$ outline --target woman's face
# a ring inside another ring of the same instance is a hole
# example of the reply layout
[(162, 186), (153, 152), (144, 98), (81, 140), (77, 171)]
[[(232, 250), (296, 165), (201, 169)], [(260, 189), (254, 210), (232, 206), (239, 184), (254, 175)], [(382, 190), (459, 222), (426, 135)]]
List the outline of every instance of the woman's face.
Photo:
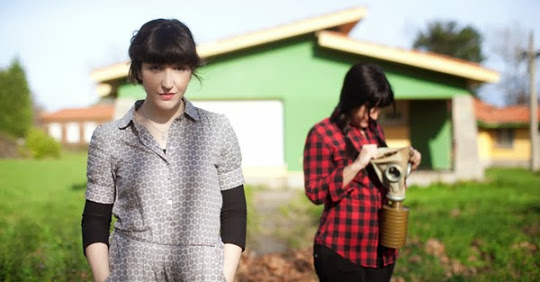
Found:
[(372, 120), (377, 120), (378, 116), (380, 112), (380, 108), (376, 107), (371, 108), (368, 114), (368, 107), (365, 105), (363, 105), (354, 111), (352, 116), (351, 121), (355, 126), (362, 128), (367, 128), (369, 125), (369, 118), (374, 119)]
[(143, 63), (141, 69), (141, 80), (146, 93), (146, 101), (151, 103), (156, 107), (163, 110), (168, 110), (175, 109), (181, 102), (190, 81), (192, 72), (190, 68), (171, 64), (166, 64), (164, 65)]

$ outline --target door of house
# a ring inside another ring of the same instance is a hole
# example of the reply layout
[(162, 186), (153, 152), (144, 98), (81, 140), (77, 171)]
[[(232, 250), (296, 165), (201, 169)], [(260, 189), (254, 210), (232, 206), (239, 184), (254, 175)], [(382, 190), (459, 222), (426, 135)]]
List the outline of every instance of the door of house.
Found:
[(243, 166), (250, 169), (282, 169), (285, 167), (284, 156), (284, 122), (283, 105), (282, 101), (276, 100), (234, 100), (230, 101), (218, 100), (193, 100), (193, 104), (201, 108), (214, 112), (225, 114), (230, 121), (238, 138), (241, 149), (243, 162)]
[(410, 132), (411, 144), (422, 153), (422, 160), (421, 167), (425, 169), (442, 170), (448, 170), (452, 169), (452, 158), (451, 154), (452, 150), (451, 115), (448, 110), (448, 100), (413, 100), (410, 105), (410, 122), (411, 128)]

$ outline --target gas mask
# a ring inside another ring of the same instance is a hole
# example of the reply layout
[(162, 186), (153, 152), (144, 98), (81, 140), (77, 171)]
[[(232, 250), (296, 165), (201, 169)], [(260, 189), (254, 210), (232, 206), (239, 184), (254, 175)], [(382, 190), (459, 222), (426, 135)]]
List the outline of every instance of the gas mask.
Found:
[(380, 244), (390, 248), (399, 248), (405, 246), (407, 229), (409, 208), (402, 205), (402, 202), (405, 198), (405, 186), (406, 178), (410, 172), (410, 165), (409, 161), (410, 157), (413, 153), (412, 147), (392, 148), (383, 147), (378, 149), (378, 157), (370, 161), (380, 181), (387, 190), (387, 197), (392, 203), (383, 205), (380, 217)]
[(378, 150), (378, 154), (377, 158), (371, 160), (371, 163), (379, 179), (384, 187), (388, 189), (387, 198), (392, 201), (403, 201), (405, 198), (405, 186), (406, 178), (410, 172), (410, 165), (409, 160), (412, 153), (413, 152), (411, 147), (394, 148), (383, 147), (376, 149)]

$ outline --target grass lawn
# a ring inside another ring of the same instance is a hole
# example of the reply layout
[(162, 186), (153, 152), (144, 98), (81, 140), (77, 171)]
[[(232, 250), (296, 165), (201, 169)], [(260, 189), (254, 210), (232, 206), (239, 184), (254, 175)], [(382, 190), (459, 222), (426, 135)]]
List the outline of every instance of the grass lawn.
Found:
[(84, 200), (84, 192), (86, 180), (86, 154), (64, 152), (61, 159), (55, 160), (0, 160), (0, 227), (0, 281), (91, 281), (91, 275), (85, 259), (82, 253), (82, 245), (80, 237), (80, 223)]
[[(401, 251), (394, 277), (406, 281), (540, 281), (540, 256), (538, 252), (540, 241), (540, 174), (533, 174), (523, 169), (492, 169), (487, 172), (487, 180), (482, 183), (469, 182), (452, 185), (432, 185), (426, 188), (410, 187), (404, 204), (410, 207), (408, 243)], [(84, 199), (86, 157), (84, 153), (64, 152), (60, 160), (0, 160), (0, 281), (91, 281), (91, 274), (82, 252), (80, 233), (80, 222)], [(300, 211), (311, 214), (310, 224), (315, 224), (321, 207), (312, 206), (302, 194), (284, 217)], [(248, 189), (248, 202), (252, 193), (257, 193), (255, 189)], [(264, 220), (265, 215), (258, 214), (258, 220)], [(298, 235), (294, 229), (289, 229), (290, 234)], [(249, 230), (258, 230), (251, 225)]]
[[(540, 281), (540, 256), (538, 247), (540, 246), (540, 173), (534, 174), (524, 169), (488, 169), (484, 182), (457, 183), (453, 185), (434, 184), (427, 187), (409, 187), (404, 204), (410, 208), (407, 238), (407, 243), (400, 251), (394, 274), (394, 281)], [(288, 241), (289, 246), (303, 249), (311, 247), (314, 234), (322, 207), (311, 204), (300, 190), (297, 197), (280, 208), (284, 228), (275, 230), (274, 234)]]
[(433, 281), (432, 278), (441, 277), (448, 281), (538, 281), (540, 277), (540, 257), (538, 250), (540, 243), (540, 173), (533, 174), (524, 169), (489, 169), (486, 174), (486, 181), (482, 183), (469, 182), (452, 185), (433, 185), (427, 188), (410, 187), (405, 202), (410, 208), (408, 235), (408, 244), (402, 249), (396, 268), (396, 274), (405, 277), (407, 281)]

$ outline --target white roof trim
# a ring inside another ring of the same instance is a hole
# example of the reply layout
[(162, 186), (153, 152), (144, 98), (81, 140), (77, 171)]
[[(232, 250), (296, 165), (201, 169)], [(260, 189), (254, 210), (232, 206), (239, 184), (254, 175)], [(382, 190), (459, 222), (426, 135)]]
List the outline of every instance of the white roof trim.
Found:
[(481, 67), (470, 62), (463, 61), (437, 54), (420, 52), (358, 41), (334, 32), (326, 31), (321, 31), (317, 33), (318, 39), (318, 43), (320, 46), (341, 51), (365, 56), (412, 66), (462, 77), (477, 81), (486, 82), (496, 82), (501, 78), (498, 72)]
[[(218, 55), (238, 50), (268, 43), (330, 28), (358, 22), (361, 19), (367, 14), (367, 10), (361, 7), (357, 7), (313, 18), (303, 20), (273, 28), (254, 32), (206, 44), (199, 45), (197, 48), (198, 55), (204, 58)], [(99, 82), (121, 78), (127, 76), (129, 69), (129, 61), (94, 70), (90, 75), (93, 80)]]

